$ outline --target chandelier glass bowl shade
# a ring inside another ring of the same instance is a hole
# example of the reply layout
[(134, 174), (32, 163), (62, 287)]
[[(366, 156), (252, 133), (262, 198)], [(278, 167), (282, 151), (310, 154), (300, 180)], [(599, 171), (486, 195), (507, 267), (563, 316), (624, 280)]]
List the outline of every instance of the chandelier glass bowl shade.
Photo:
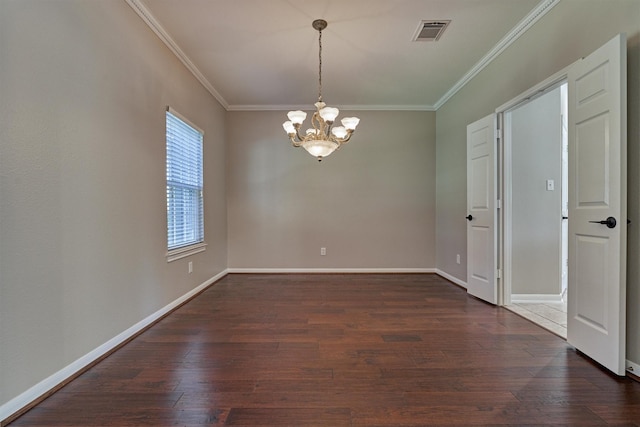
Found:
[(327, 107), (322, 98), (322, 32), (327, 26), (327, 22), (323, 20), (314, 20), (311, 26), (319, 32), (319, 69), (318, 100), (315, 104), (316, 109), (311, 118), (311, 127), (301, 134), (300, 129), (307, 116), (306, 112), (298, 110), (287, 113), (289, 120), (283, 123), (283, 128), (288, 135), (294, 147), (302, 147), (310, 154), (320, 161), (348, 142), (359, 122), (358, 117), (346, 117), (341, 120), (342, 126), (333, 126), (339, 112), (338, 108)]

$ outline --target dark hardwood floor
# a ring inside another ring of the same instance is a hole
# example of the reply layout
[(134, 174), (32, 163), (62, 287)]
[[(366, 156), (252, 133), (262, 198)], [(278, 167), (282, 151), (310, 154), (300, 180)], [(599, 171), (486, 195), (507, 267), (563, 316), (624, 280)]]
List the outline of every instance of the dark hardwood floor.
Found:
[(464, 290), (435, 275), (423, 274), (238, 275), (232, 273), (12, 423), (10, 427), (29, 426), (345, 426), (510, 425), (640, 426), (640, 383), (610, 375), (571, 348), (565, 341), (505, 309), (494, 307), (468, 296)]

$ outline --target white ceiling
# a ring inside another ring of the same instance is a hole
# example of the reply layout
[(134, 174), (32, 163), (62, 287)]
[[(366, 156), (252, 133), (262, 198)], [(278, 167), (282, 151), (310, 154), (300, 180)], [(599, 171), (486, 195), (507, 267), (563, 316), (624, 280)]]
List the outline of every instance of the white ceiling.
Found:
[[(539, 0), (173, 0), (126, 0), (191, 69), (205, 86), (229, 110), (310, 108), (317, 98), (318, 68), (318, 32), (311, 27), (312, 20), (321, 18), (330, 24), (323, 32), (323, 98), (327, 104), (344, 108), (429, 110), (437, 108), (476, 70), (526, 29), (553, 1)], [(412, 42), (421, 20), (452, 20), (438, 42)]]

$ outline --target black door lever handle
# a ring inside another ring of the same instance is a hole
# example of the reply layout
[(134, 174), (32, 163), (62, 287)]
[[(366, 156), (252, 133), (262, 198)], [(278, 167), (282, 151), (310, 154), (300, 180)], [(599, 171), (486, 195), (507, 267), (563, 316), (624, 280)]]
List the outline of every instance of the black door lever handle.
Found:
[(469, 215), (465, 217), (467, 220), (471, 221), (473, 218), (473, 216), (471, 215)]
[(609, 228), (612, 229), (617, 225), (617, 222), (615, 218), (613, 217), (609, 217), (605, 220), (597, 221), (588, 221), (591, 223), (595, 223), (605, 225)]

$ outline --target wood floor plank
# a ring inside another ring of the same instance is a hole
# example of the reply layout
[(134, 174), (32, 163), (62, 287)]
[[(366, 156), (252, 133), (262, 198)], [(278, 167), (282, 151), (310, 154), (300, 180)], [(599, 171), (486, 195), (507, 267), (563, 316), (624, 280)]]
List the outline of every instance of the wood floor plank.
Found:
[(31, 426), (72, 427), (183, 426), (346, 426), (513, 425), (640, 426), (640, 383), (613, 376), (576, 351), (562, 339), (508, 311), (467, 296), (464, 290), (433, 274), (230, 274), (184, 305), (12, 423), (10, 427)]
[(230, 412), (225, 425), (232, 426), (276, 426), (321, 427), (330, 426), (334, 427), (351, 426), (351, 413), (349, 408), (297, 408), (293, 409), (289, 408), (234, 408)]

